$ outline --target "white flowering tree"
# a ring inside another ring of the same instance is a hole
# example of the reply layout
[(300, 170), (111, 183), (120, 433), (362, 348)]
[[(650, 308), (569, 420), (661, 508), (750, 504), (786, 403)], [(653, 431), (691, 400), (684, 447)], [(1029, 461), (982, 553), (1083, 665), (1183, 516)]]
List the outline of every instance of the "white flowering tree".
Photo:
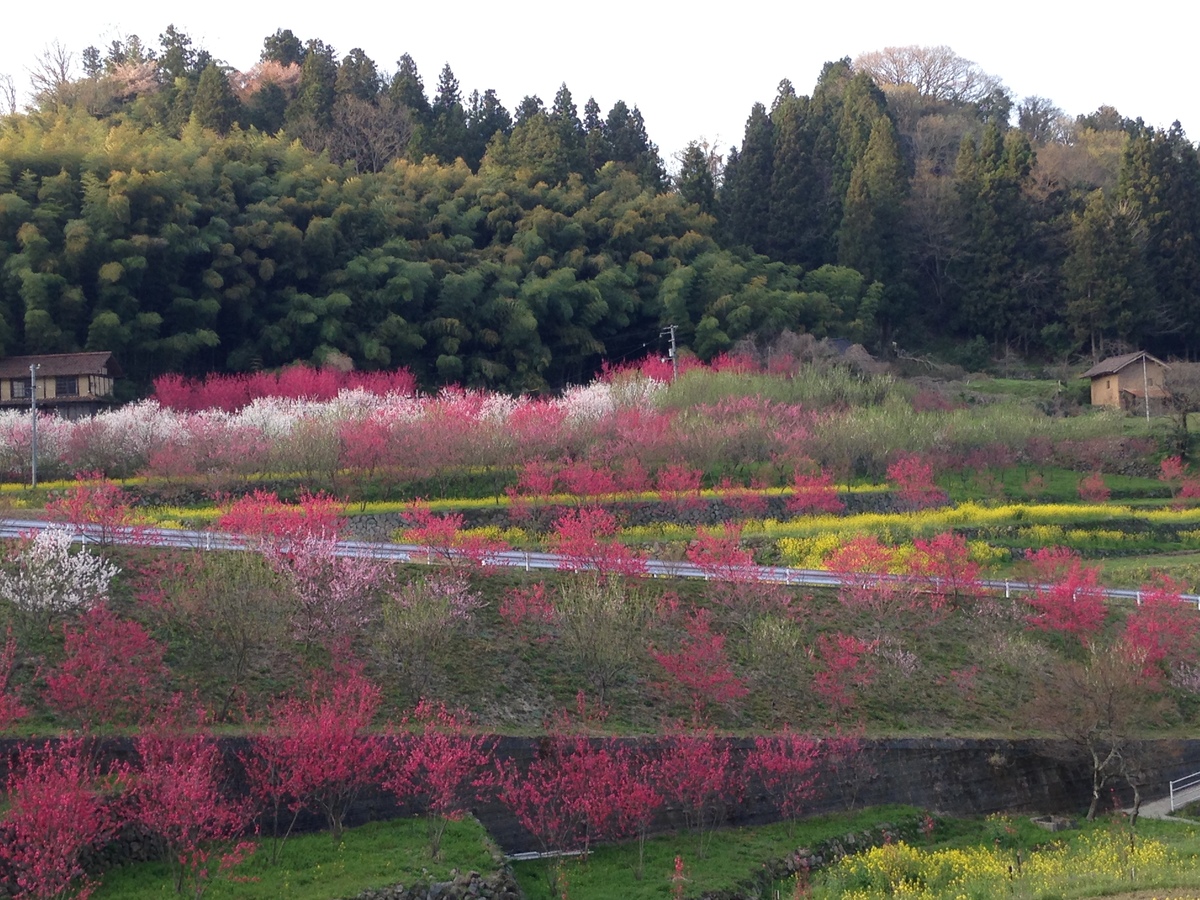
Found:
[(0, 567), (0, 602), (9, 606), (17, 624), (47, 627), (54, 621), (89, 609), (105, 598), (112, 580), (119, 572), (118, 567), (84, 548), (73, 550), (71, 532), (64, 527), (52, 525), (21, 541), (10, 546), (5, 566)]

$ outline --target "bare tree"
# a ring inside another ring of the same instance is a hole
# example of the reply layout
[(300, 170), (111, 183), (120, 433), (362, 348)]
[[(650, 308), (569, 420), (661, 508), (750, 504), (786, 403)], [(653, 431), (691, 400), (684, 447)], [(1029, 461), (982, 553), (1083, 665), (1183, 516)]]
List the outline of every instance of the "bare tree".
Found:
[(1024, 98), (1017, 107), (1018, 119), (1018, 126), (1026, 135), (1032, 144), (1043, 145), (1048, 143), (1065, 141), (1071, 130), (1072, 122), (1063, 111), (1046, 98), (1032, 95)]
[(0, 115), (14, 115), (17, 110), (17, 92), (15, 82), (12, 76), (6, 73), (0, 73)]
[(862, 54), (854, 60), (853, 67), (859, 71), (866, 71), (881, 86), (913, 85), (921, 95), (947, 101), (970, 103), (982, 100), (1001, 86), (1000, 79), (985, 72), (975, 63), (960, 56), (947, 46), (928, 47), (911, 45), (902, 47), (890, 47)]
[(1141, 759), (1139, 738), (1144, 730), (1162, 721), (1166, 705), (1143, 675), (1144, 656), (1125, 646), (1100, 646), (1092, 645), (1086, 662), (1064, 661), (1056, 664), (1046, 677), (1028, 711), (1033, 726), (1061, 739), (1066, 756), (1085, 759), (1091, 765), (1092, 781), (1088, 819), (1092, 820), (1098, 811), (1104, 788), (1116, 781), (1123, 781), (1134, 791), (1135, 813), (1140, 803), (1140, 788), (1145, 760)]
[(60, 42), (56, 41), (46, 47), (38, 57), (33, 67), (28, 70), (33, 93), (40, 106), (56, 106), (70, 103), (72, 96), (70, 88), (73, 82), (74, 54)]
[(333, 109), (333, 125), (326, 139), (326, 146), (335, 162), (353, 161), (359, 172), (377, 172), (405, 152), (412, 135), (412, 121), (408, 108), (385, 93), (374, 102), (361, 99), (351, 94), (344, 94), (337, 101)]
[(1200, 363), (1182, 362), (1175, 362), (1163, 373), (1163, 386), (1166, 393), (1165, 405), (1175, 424), (1177, 449), (1186, 456), (1191, 448), (1188, 418), (1190, 413), (1200, 412)]

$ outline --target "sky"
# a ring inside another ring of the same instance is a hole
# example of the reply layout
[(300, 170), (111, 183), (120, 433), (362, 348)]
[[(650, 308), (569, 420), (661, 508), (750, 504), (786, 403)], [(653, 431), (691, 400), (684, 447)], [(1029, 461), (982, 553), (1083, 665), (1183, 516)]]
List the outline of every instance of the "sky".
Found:
[(756, 100), (769, 105), (782, 78), (790, 78), (799, 94), (811, 93), (824, 62), (891, 46), (947, 46), (1003, 81), (1017, 100), (1036, 93), (1073, 116), (1107, 105), (1161, 128), (1178, 119), (1193, 141), (1200, 140), (1200, 96), (1193, 84), (1193, 31), (1181, 21), (1187, 7), (1174, 2), (1139, 20), (1074, 0), (1010, 6), (932, 0), (919, 4), (859, 0), (858, 4), (809, 4), (752, 0), (720, 4), (616, 1), (582, 4), (551, 0), (397, 3), (351, 7), (343, 17), (326, 4), (235, 3), (220, 0), (182, 5), (143, 0), (84, 4), (75, 0), (50, 13), (31, 3), (14, 4), (0, 29), (0, 74), (10, 74), (22, 89), (39, 54), (55, 40), (77, 54), (90, 43), (104, 49), (113, 39), (136, 33), (151, 46), (171, 23), (219, 60), (241, 70), (255, 64), (265, 36), (287, 27), (303, 40), (321, 38), (340, 56), (359, 46), (388, 74), (405, 51), (415, 59), (431, 99), (443, 64), (449, 63), (464, 93), (492, 88), (511, 111), (526, 94), (538, 94), (549, 107), (560, 84), (566, 82), (579, 108), (593, 95), (605, 113), (618, 98), (641, 109), (649, 134), (667, 162), (691, 140), (705, 138), (723, 150), (740, 143), (747, 115)]

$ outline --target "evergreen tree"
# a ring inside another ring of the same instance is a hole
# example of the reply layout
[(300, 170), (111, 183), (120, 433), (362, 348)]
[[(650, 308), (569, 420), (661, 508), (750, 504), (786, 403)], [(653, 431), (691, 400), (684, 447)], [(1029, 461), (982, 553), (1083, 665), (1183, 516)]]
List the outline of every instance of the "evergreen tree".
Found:
[(755, 103), (748, 119), (740, 153), (731, 153), (722, 186), (720, 200), (724, 232), (733, 243), (749, 247), (758, 252), (768, 251), (767, 238), (774, 160), (774, 125), (762, 103)]
[(272, 35), (264, 39), (262, 51), (259, 58), (264, 62), (275, 62), (283, 66), (300, 65), (304, 62), (305, 50), (303, 42), (289, 29), (279, 29)]
[(393, 98), (408, 108), (418, 124), (428, 124), (431, 111), (422, 80), (415, 62), (409, 53), (404, 53), (397, 62), (397, 70), (392, 80), (389, 91)]
[(222, 135), (226, 134), (237, 120), (241, 112), (241, 105), (233, 91), (226, 75), (217, 65), (210, 63), (201, 74), (196, 90), (191, 113), (194, 121), (202, 127), (211, 129)]
[(487, 89), (481, 96), (478, 91), (473, 91), (468, 105), (467, 116), (467, 132), (464, 159), (472, 170), (477, 170), (489, 143), (496, 134), (507, 135), (513, 130), (512, 118), (506, 109), (500, 102), (494, 89)]
[(431, 109), (431, 122), (428, 135), (428, 151), (434, 154), (444, 163), (452, 163), (467, 153), (467, 120), (458, 81), (447, 62), (440, 73), (438, 87)]
[(1014, 129), (1004, 135), (998, 127), (987, 125), (977, 146), (970, 137), (965, 139), (959, 157), (955, 179), (966, 251), (951, 272), (961, 290), (958, 325), (965, 336), (980, 334), (997, 346), (1017, 344), (1026, 351), (1043, 324), (1030, 317), (1025, 289), (1036, 280), (1034, 269), (1041, 262), (1034, 244), (1035, 225), (1030, 204), (1024, 193), (1035, 157), (1025, 135)]
[(1200, 234), (1200, 158), (1177, 121), (1166, 131), (1143, 128), (1128, 144), (1123, 158), (1118, 187), (1119, 196), (1131, 204), (1145, 224), (1147, 237), (1146, 258), (1154, 288), (1152, 331), (1164, 337), (1176, 352), (1189, 352), (1200, 337)]
[(604, 129), (610, 153), (610, 161), (620, 164), (635, 174), (644, 185), (656, 191), (664, 190), (667, 183), (666, 172), (657, 148), (649, 139), (640, 110), (635, 106), (631, 111), (623, 101), (618, 100), (605, 120)]
[(104, 73), (103, 63), (98, 48), (92, 45), (85, 48), (81, 54), (81, 64), (86, 78), (93, 79), (97, 78)]
[(287, 97), (282, 87), (274, 82), (267, 82), (248, 98), (243, 111), (242, 120), (244, 127), (253, 127), (268, 135), (275, 135), (284, 127), (288, 102)]
[[(811, 131), (806, 120), (808, 99), (786, 94), (782, 90), (771, 115), (774, 143), (769, 186), (763, 200), (769, 203), (762, 237), (752, 246), (776, 259), (813, 268), (826, 260), (821, 232), (822, 212), (819, 201), (823, 195), (812, 156)], [(742, 164), (744, 169), (750, 156), (748, 137), (742, 153)]]
[(846, 80), (841, 97), (837, 136), (832, 162), (831, 197), (838, 208), (849, 187), (852, 173), (867, 153), (868, 145), (877, 122), (882, 117), (887, 115), (887, 100), (883, 93), (866, 73), (857, 73)]
[(716, 189), (708, 155), (697, 141), (690, 141), (686, 147), (680, 160), (680, 171), (675, 181), (675, 186), (680, 195), (687, 203), (698, 205), (702, 213), (714, 216), (716, 205)]
[(864, 152), (853, 170), (843, 205), (843, 216), (838, 235), (838, 264), (856, 269), (868, 280), (890, 284), (897, 278), (901, 264), (899, 243), (903, 206), (907, 183), (894, 128), (889, 117), (883, 114), (876, 119)]
[(295, 129), (308, 145), (315, 147), (323, 146), (323, 135), (331, 126), (332, 111), (336, 96), (337, 65), (333, 48), (318, 40), (311, 40), (307, 45), (299, 87), (295, 98), (288, 108), (287, 117), (289, 128)]
[(549, 116), (549, 120), (558, 135), (562, 153), (565, 154), (569, 171), (582, 173), (586, 165), (586, 135), (571, 93), (564, 82), (556, 94)]
[(515, 120), (518, 125), (529, 120), (546, 114), (544, 104), (540, 97), (536, 95), (526, 95), (517, 106)]
[(1070, 253), (1064, 264), (1065, 285), (1068, 297), (1065, 317), (1077, 340), (1084, 342), (1095, 362), (1109, 354), (1105, 346), (1111, 341), (1137, 345), (1143, 338), (1153, 310), (1154, 287), (1145, 259), (1147, 229), (1134, 205), (1127, 200), (1108, 200), (1101, 191), (1094, 191), (1083, 210), (1071, 217)]
[(380, 78), (376, 65), (361, 48), (353, 48), (343, 59), (338, 69), (335, 84), (335, 91), (338, 96), (352, 96), (367, 102), (375, 100), (381, 88)]
[(196, 68), (196, 52), (193, 48), (191, 39), (187, 34), (178, 30), (171, 24), (160, 37), (161, 52), (158, 58), (158, 69), (169, 83), (179, 78), (191, 78), (199, 72)]
[(599, 106), (594, 97), (589, 97), (584, 109), (585, 153), (586, 176), (590, 179), (594, 173), (612, 158), (612, 152)]

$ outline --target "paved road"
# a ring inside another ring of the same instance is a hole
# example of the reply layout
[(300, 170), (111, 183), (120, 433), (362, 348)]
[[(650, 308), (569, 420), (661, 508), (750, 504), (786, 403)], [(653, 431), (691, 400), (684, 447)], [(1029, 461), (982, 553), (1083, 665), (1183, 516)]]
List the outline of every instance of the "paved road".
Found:
[[(98, 543), (105, 539), (112, 543), (138, 544), (167, 548), (184, 548), (208, 551), (239, 550), (245, 546), (240, 538), (224, 532), (147, 527), (134, 530), (118, 530), (104, 536), (98, 526), (83, 525), (76, 529), (76, 538), (83, 543)], [(409, 563), (423, 563), (438, 558), (468, 558), (459, 550), (436, 550), (420, 545), (369, 542), (347, 540), (338, 543), (338, 554), (350, 557), (365, 557)], [(743, 580), (804, 586), (835, 587), (856, 577), (819, 570), (753, 565), (739, 570), (735, 575)], [(556, 570), (570, 567), (567, 559), (559, 554), (531, 551), (505, 550), (488, 553), (485, 558), (486, 564), (536, 570)], [(645, 560), (645, 570), (647, 575), (710, 580), (714, 574), (690, 561)], [(5, 518), (0, 520), (0, 539), (13, 539), (50, 526), (46, 520)], [(1047, 586), (1017, 581), (985, 580), (980, 583), (987, 590), (1009, 595), (1031, 592)], [(1108, 599), (1138, 599), (1141, 592), (1131, 589), (1102, 589)], [(1181, 594), (1180, 600), (1200, 609), (1200, 594)], [(886, 575), (881, 579), (900, 581), (902, 577)]]

